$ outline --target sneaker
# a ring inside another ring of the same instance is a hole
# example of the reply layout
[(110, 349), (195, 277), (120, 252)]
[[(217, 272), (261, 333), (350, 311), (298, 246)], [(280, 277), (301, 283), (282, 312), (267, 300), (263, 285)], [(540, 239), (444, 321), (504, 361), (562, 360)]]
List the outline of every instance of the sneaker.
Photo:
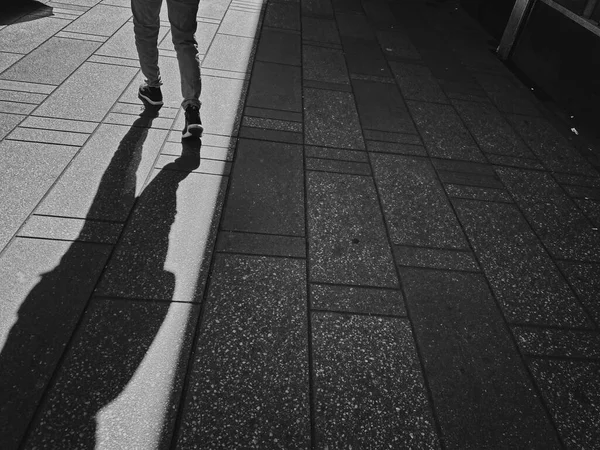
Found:
[(138, 96), (141, 100), (150, 104), (154, 106), (163, 106), (163, 98), (162, 93), (160, 87), (153, 87), (146, 85), (148, 84), (144, 84), (139, 87)]
[(191, 105), (188, 105), (185, 110), (185, 126), (182, 132), (182, 138), (195, 137), (201, 137), (203, 132), (203, 128), (200, 117), (199, 111), (199, 107)]

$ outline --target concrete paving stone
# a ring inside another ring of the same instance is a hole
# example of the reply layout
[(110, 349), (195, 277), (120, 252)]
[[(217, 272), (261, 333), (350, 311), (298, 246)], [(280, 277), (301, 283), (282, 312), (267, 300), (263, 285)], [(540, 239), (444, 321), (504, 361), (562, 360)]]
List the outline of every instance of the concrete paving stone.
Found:
[(92, 62), (108, 64), (113, 65), (130, 67), (139, 68), (139, 63), (137, 60), (121, 58), (110, 57), (98, 55), (93, 55), (88, 58), (87, 62)]
[[(135, 41), (133, 27), (133, 23), (127, 23), (113, 34), (95, 53), (97, 55), (108, 56), (122, 58), (135, 59), (137, 62), (138, 56), (135, 45)], [(168, 31), (168, 27), (161, 26), (159, 31), (158, 40), (159, 44), (163, 40)]]
[(375, 33), (372, 27), (369, 23), (367, 19), (363, 14), (349, 13), (343, 12), (345, 13), (336, 13), (336, 19), (339, 33), (342, 38), (347, 36), (349, 37), (372, 41), (376, 39)]
[(38, 116), (100, 122), (135, 75), (137, 71), (133, 68), (86, 62), (81, 66), (37, 108), (34, 115)]
[(3, 175), (0, 184), (2, 195), (0, 199), (0, 208), (3, 212), (2, 221), (2, 227), (0, 227), (0, 250), (6, 245), (27, 217), (46, 193), (73, 157), (77, 150), (75, 147), (46, 144), (33, 144), (26, 142), (5, 140), (0, 143), (0, 171)]
[(535, 159), (527, 158), (523, 158), (510, 156), (491, 154), (487, 154), (486, 156), (491, 163), (495, 165), (502, 166), (516, 167), (525, 169), (544, 170), (543, 164), (534, 156)]
[[(123, 102), (119, 102), (115, 103), (111, 109), (111, 113), (126, 114), (135, 116), (139, 116), (143, 115), (146, 109), (142, 102), (137, 101), (137, 104), (127, 103)], [(158, 110), (153, 112), (156, 116), (153, 121), (153, 125), (157, 118), (166, 119), (175, 119), (180, 109), (179, 108), (165, 107), (164, 105)]]
[(316, 444), (317, 448), (363, 448), (371, 446), (376, 447), (436, 449), (441, 447), (435, 431), (434, 421), (427, 397), (409, 322), (403, 319), (343, 315), (337, 314), (312, 313), (312, 333), (315, 400), (315, 424)]
[(486, 104), (491, 104), (491, 101), (484, 92), (483, 96), (476, 94), (472, 93), (468, 93), (454, 92), (444, 89), (447, 97), (452, 100), (466, 101), (479, 103)]
[(302, 147), (294, 144), (268, 142), (240, 139), (238, 144), (235, 167), (232, 174), (227, 202), (221, 225), (222, 229), (230, 231), (240, 231), (295, 236), (304, 236), (305, 232), (304, 226), (303, 163)]
[[(99, 43), (86, 41), (52, 37), (1, 75), (1, 78), (34, 83), (41, 83), (59, 85), (89, 57), (100, 45)], [(62, 61), (58, 65), (57, 61)]]
[(103, 43), (108, 40), (109, 36), (100, 36), (88, 34), (72, 32), (62, 31), (57, 32), (54, 37), (61, 38), (79, 40), (91, 42)]
[(598, 292), (600, 292), (600, 265), (596, 264), (590, 264), (560, 261), (559, 266), (574, 289), (582, 303), (595, 322), (600, 326), (600, 306), (597, 300)]
[(45, 42), (60, 30), (72, 22), (68, 20), (56, 18), (49, 16), (47, 17), (40, 17), (35, 20), (18, 22), (4, 28), (0, 32), (0, 51), (4, 51), (14, 53), (28, 54)]
[(251, 38), (257, 37), (260, 26), (261, 15), (260, 10), (249, 12), (231, 9), (229, 9), (226, 13), (219, 27), (219, 33), (230, 35), (241, 36)]
[(93, 299), (63, 363), (31, 429), (24, 448), (83, 448), (91, 446), (110, 448), (150, 448), (165, 449), (170, 445), (192, 341), (193, 331), (199, 310), (198, 306), (176, 303)]
[(17, 127), (9, 134), (8, 139), (33, 142), (41, 142), (55, 144), (67, 145), (80, 147), (85, 143), (89, 136), (88, 134), (51, 130)]
[(337, 91), (351, 93), (352, 89), (349, 83), (345, 84), (324, 82), (322, 81), (318, 81), (305, 79), (303, 82), (303, 88), (311, 88), (323, 90), (328, 91)]
[(305, 239), (301, 237), (282, 236), (251, 233), (240, 233), (221, 231), (217, 238), (216, 251), (228, 253), (254, 254), (259, 255), (287, 257), (306, 258), (306, 248)]
[[(198, 51), (200, 55), (206, 55), (218, 30), (219, 26), (218, 24), (214, 24), (203, 22), (199, 22), (198, 25), (197, 30), (195, 34), (198, 45)], [(169, 37), (161, 42), (161, 46), (170, 46), (167, 48), (173, 48), (172, 39)]]
[(587, 187), (581, 186), (575, 186), (563, 185), (564, 190), (573, 198), (588, 199), (596, 200), (596, 201), (600, 200), (600, 189), (596, 188)]
[(522, 327), (519, 326), (511, 328), (514, 334), (517, 342), (522, 352), (527, 355), (538, 356), (587, 358), (600, 359), (600, 334), (596, 331), (585, 331), (561, 329), (530, 327)]
[(549, 173), (505, 168), (498, 168), (497, 172), (536, 232), (549, 251), (555, 258), (586, 261), (600, 261), (600, 233), (593, 230), (593, 225), (570, 198), (562, 190)]
[(275, 130), (262, 129), (251, 127), (246, 127), (244, 126), (240, 128), (239, 138), (254, 139), (261, 141), (270, 141), (294, 144), (303, 144), (303, 137), (301, 133)]
[(375, 153), (370, 156), (391, 239), (393, 244), (462, 249), (467, 248), (467, 244), (462, 233), (457, 220), (431, 165), (426, 159), (396, 155)]
[(308, 41), (322, 42), (325, 43), (341, 44), (335, 20), (325, 19), (317, 17), (312, 17), (302, 16), (302, 39)]
[(365, 149), (359, 118), (352, 94), (348, 93), (304, 88), (305, 142), (310, 145), (335, 147), (340, 148)]
[(294, 3), (287, 3), (269, 2), (267, 6), (264, 22), (264, 25), (275, 28), (281, 28), (299, 31), (301, 29), (299, 5)]
[(11, 114), (0, 113), (0, 140), (4, 139), (6, 135), (8, 135), (15, 127), (21, 123), (26, 116)]
[(14, 64), (24, 57), (24, 55), (12, 53), (4, 52), (0, 52), (0, 73), (2, 73), (9, 68)]
[(600, 227), (600, 202), (593, 201), (588, 199), (574, 199), (575, 202), (589, 219), (593, 222), (596, 227)]
[(444, 187), (447, 193), (450, 197), (496, 202), (505, 202), (512, 203), (513, 199), (505, 189), (497, 189), (482, 187), (468, 186), (448, 183), (444, 183)]
[(254, 67), (250, 84), (246, 105), (255, 107), (297, 112), (302, 112), (301, 81), (301, 69), (298, 67), (256, 61)]
[(475, 143), (452, 106), (439, 104), (411, 101), (407, 101), (409, 109), (423, 138), (430, 155), (434, 157), (484, 162), (485, 158)]
[(501, 92), (488, 92), (489, 96), (498, 108), (498, 109), (507, 114), (518, 114), (532, 116), (540, 116), (541, 114), (532, 102), (517, 93), (511, 93), (509, 94)]
[(17, 103), (10, 101), (0, 101), (0, 113), (3, 113), (11, 115), (27, 115), (31, 113), (35, 109), (37, 105), (22, 103)]
[[(135, 126), (136, 121), (140, 118), (138, 116), (130, 114), (125, 114), (110, 112), (104, 117), (103, 123), (108, 124), (122, 125), (132, 127), (130, 126)], [(152, 128), (157, 129), (170, 130), (173, 124), (173, 119), (167, 118), (158, 117), (153, 119)]]
[(307, 172), (307, 179), (310, 276), (312, 282), (320, 282), (369, 286), (390, 287), (398, 287), (391, 250), (388, 245), (383, 218), (380, 211), (375, 187), (371, 178), (362, 176), (319, 172)]
[(261, 108), (257, 108), (249, 106), (244, 107), (244, 115), (250, 117), (256, 117), (279, 120), (294, 122), (303, 122), (302, 112), (293, 112), (277, 110)]
[(221, 21), (229, 7), (232, 2), (228, 0), (224, 1), (220, 0), (207, 0), (200, 3), (198, 8), (197, 17), (200, 18), (207, 18), (216, 19)]
[(578, 302), (570, 288), (517, 208), (508, 204), (455, 199), (454, 203), (455, 209), (508, 322), (522, 324), (589, 327), (591, 323), (589, 318)]
[(486, 176), (497, 177), (493, 167), (489, 164), (474, 162), (455, 160), (431, 158), (431, 161), (434, 167), (440, 172), (453, 172), (472, 175), (482, 175)]
[(226, 177), (229, 176), (231, 168), (231, 163), (227, 161), (202, 158), (200, 158), (198, 165), (198, 158), (181, 158), (176, 155), (167, 155), (161, 154), (156, 161), (154, 168), (159, 169), (183, 171), (199, 174), (208, 174)]
[(384, 2), (372, 1), (365, 1), (367, 2), (362, 2), (362, 6), (368, 19), (377, 26), (390, 25), (395, 25), (395, 19), (391, 10), (388, 4)]
[(287, 121), (274, 119), (264, 118), (259, 118), (244, 116), (242, 122), (242, 126), (252, 127), (257, 128), (263, 128), (281, 131), (287, 131), (291, 132), (302, 133), (303, 130), (302, 123), (291, 121)]
[(307, 343), (307, 316), (306, 269), (304, 261), (293, 259), (217, 254), (192, 368), (176, 448), (187, 449), (205, 449), (242, 447), (252, 449), (281, 447), (286, 448), (310, 448), (309, 389)]
[(498, 111), (493, 105), (453, 100), (453, 104), (461, 117), (464, 121), (482, 150), (487, 153), (491, 153), (512, 156), (528, 158), (534, 158), (533, 154)]
[(349, 84), (348, 74), (343, 53), (343, 51), (308, 45), (303, 45), (303, 80), (313, 80), (332, 83)]
[(90, 8), (101, 2), (103, 0), (61, 0), (60, 3), (65, 5), (69, 5), (73, 7), (78, 7), (82, 9), (88, 10)]
[(323, 18), (333, 18), (333, 8), (330, 0), (301, 0), (301, 12), (303, 16), (313, 16)]
[[(198, 302), (203, 291), (224, 197), (224, 188), (226, 180), (219, 176), (194, 173), (189, 169), (185, 170), (170, 167), (172, 163), (159, 170), (155, 170), (151, 179), (142, 192), (121, 239), (106, 268), (102, 279), (96, 291), (98, 295), (186, 302)], [(190, 150), (189, 158), (199, 160), (198, 147)]]
[(350, 286), (318, 284), (311, 284), (310, 288), (311, 308), (318, 310), (335, 311), (351, 313), (372, 314), (377, 314), (389, 316), (406, 316), (406, 310), (404, 304), (404, 298), (400, 290), (369, 288)]
[(440, 80), (440, 85), (447, 94), (461, 94), (466, 96), (473, 101), (484, 101), (489, 103), (490, 101), (485, 90), (476, 82), (458, 82), (450, 80)]
[(202, 63), (202, 67), (232, 71), (237, 72), (249, 72), (251, 67), (252, 57), (256, 43), (256, 39), (245, 37), (228, 35), (217, 33)]
[(476, 274), (409, 269), (401, 269), (400, 273), (406, 293), (407, 305), (410, 311), (438, 419), (446, 448), (561, 448), (560, 444), (511, 339), (483, 276)]
[(305, 154), (307, 157), (329, 159), (333, 160), (361, 162), (368, 163), (368, 155), (363, 151), (358, 151), (343, 149), (339, 149), (323, 147), (309, 146), (305, 146)]
[(307, 158), (305, 168), (306, 170), (331, 172), (370, 176), (371, 172), (370, 166), (366, 163), (358, 162), (344, 161), (316, 158)]
[(357, 79), (366, 79), (368, 80), (393, 84), (394, 80), (386, 62), (384, 58), (379, 58), (377, 54), (372, 54), (367, 56), (363, 56), (357, 53), (345, 53), (345, 57), (348, 70), (352, 78)]
[(480, 271), (479, 267), (471, 252), (467, 251), (463, 251), (406, 246), (394, 245), (393, 250), (395, 259), (397, 266), (407, 266), (427, 268), (466, 271)]
[(441, 103), (450, 103), (437, 81), (426, 66), (404, 62), (391, 61), (390, 64), (394, 75), (404, 98), (414, 100)]
[(415, 127), (406, 107), (402, 96), (395, 85), (358, 80), (352, 80), (352, 84), (362, 126), (367, 129), (387, 132), (408, 133), (416, 133)]
[(64, 31), (69, 32), (82, 33), (103, 36), (111, 36), (121, 28), (132, 16), (131, 10), (118, 7), (100, 4), (89, 10), (84, 14), (65, 28)]
[(595, 188), (600, 188), (600, 177), (595, 177), (581, 176), (569, 174), (559, 173), (553, 173), (553, 176), (557, 182), (563, 185), (570, 185), (586, 187)]
[(301, 35), (295, 32), (281, 29), (272, 29), (263, 27), (256, 55), (256, 60), (259, 61), (300, 66), (301, 64)]
[(600, 363), (589, 363), (583, 362), (537, 359), (531, 361), (529, 365), (547, 403), (566, 448), (593, 448), (600, 439), (600, 431), (596, 425), (600, 420), (600, 382)]
[(123, 126), (102, 124), (82, 149), (36, 210), (36, 214), (117, 221), (125, 221), (136, 198), (142, 191), (144, 183), (159, 152), (166, 135), (166, 131), (135, 127), (128, 128)]
[(23, 82), (19, 81), (7, 80), (0, 80), (0, 89), (27, 92), (47, 94), (51, 93), (55, 90), (56, 86), (44, 84)]
[(393, 77), (379, 45), (377, 41), (373, 39), (367, 40), (350, 36), (344, 36), (342, 39), (345, 56), (349, 71), (353, 74), (361, 74), (389, 78)]
[(447, 183), (471, 186), (489, 188), (504, 189), (504, 185), (495, 174), (490, 175), (486, 175), (474, 173), (458, 172), (442, 170), (437, 169), (437, 172), (443, 184)]
[(365, 138), (374, 141), (382, 141), (384, 142), (395, 143), (417, 145), (422, 145), (422, 142), (420, 138), (417, 134), (396, 133), (380, 131), (376, 130), (363, 130)]
[(368, 151), (371, 152), (388, 153), (405, 155), (420, 156), (427, 156), (427, 152), (423, 146), (417, 145), (395, 143), (372, 141), (367, 140), (366, 143)]
[(47, 95), (43, 94), (26, 92), (22, 92), (10, 90), (0, 90), (0, 99), (1, 101), (33, 104), (37, 105), (47, 98)]
[(72, 132), (79, 133), (91, 133), (97, 128), (98, 124), (94, 122), (88, 122), (75, 120), (71, 120), (51, 118), (28, 116), (21, 124), (22, 127), (29, 128)]
[(16, 449), (20, 442), (59, 360), (84, 309), (96, 281), (109, 255), (110, 247), (101, 245), (61, 242), (52, 240), (16, 238), (0, 257), (0, 296), (4, 299), (0, 305), (0, 341), (2, 345), (0, 364), (3, 369), (0, 379), (0, 419), (4, 425), (0, 428), (0, 446), (5, 449)]
[(85, 242), (104, 244), (116, 244), (118, 238), (123, 228), (122, 224), (70, 218), (32, 215), (27, 220), (19, 231), (17, 236), (59, 240)]
[(336, 13), (340, 13), (341, 12), (346, 13), (350, 13), (363, 14), (362, 4), (360, 0), (331, 0), (332, 5)]

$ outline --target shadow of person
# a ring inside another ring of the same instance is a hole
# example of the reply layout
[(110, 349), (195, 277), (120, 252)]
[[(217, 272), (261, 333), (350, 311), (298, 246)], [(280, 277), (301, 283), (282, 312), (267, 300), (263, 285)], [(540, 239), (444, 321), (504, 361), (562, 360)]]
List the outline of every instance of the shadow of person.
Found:
[[(123, 393), (149, 351), (170, 309), (169, 302), (136, 301), (111, 297), (96, 297), (88, 302), (91, 292), (83, 293), (80, 286), (106, 263), (108, 252), (104, 246), (75, 242), (70, 244), (57, 266), (43, 275), (19, 308), (17, 321), (11, 329), (0, 354), (0, 447), (4, 449), (16, 448), (26, 432), (24, 448), (97, 448), (97, 417), (100, 411)], [(134, 277), (139, 273), (152, 274), (152, 278), (144, 277), (162, 292), (161, 300), (171, 300), (175, 285), (175, 275), (163, 269), (168, 250), (169, 233), (177, 212), (177, 187), (200, 164), (200, 140), (184, 141), (181, 157), (158, 172), (137, 199), (133, 212), (121, 239), (108, 265), (125, 264), (122, 268)], [(87, 216), (97, 218), (108, 208), (130, 208), (135, 199), (136, 173), (141, 159), (145, 141), (154, 116), (152, 110), (147, 110), (135, 122), (122, 140), (103, 176)], [(136, 247), (151, 257), (118, 261), (114, 257), (128, 241), (136, 241)], [(94, 233), (97, 222), (86, 219), (79, 238), (85, 238)], [(69, 341), (72, 342), (51, 383), (49, 381)], [(153, 392), (138, 392), (135, 396), (152, 398)], [(141, 402), (140, 408), (149, 408), (153, 402)], [(134, 406), (135, 413), (145, 413)], [(37, 414), (31, 419), (37, 406)]]
[(18, 23), (36, 20), (43, 17), (48, 17), (53, 15), (53, 8), (40, 2), (33, 0), (4, 0), (0, 7), (0, 25), (9, 25), (14, 23)]

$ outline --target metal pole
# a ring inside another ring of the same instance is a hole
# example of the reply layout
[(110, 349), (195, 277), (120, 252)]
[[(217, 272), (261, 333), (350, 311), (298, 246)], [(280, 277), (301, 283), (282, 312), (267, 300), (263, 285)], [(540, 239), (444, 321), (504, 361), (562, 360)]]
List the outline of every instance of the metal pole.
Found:
[(497, 53), (502, 60), (507, 60), (515, 43), (517, 35), (530, 8), (535, 1), (536, 0), (516, 0), (515, 4), (508, 22), (503, 34), (500, 44), (497, 49)]

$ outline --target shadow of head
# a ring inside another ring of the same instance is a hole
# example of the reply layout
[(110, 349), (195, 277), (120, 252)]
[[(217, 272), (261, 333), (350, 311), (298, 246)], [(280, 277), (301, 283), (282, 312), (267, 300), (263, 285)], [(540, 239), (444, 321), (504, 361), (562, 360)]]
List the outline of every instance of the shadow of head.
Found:
[(8, 0), (0, 4), (0, 25), (8, 25), (16, 23), (31, 21), (46, 17), (53, 15), (53, 8), (35, 0)]

